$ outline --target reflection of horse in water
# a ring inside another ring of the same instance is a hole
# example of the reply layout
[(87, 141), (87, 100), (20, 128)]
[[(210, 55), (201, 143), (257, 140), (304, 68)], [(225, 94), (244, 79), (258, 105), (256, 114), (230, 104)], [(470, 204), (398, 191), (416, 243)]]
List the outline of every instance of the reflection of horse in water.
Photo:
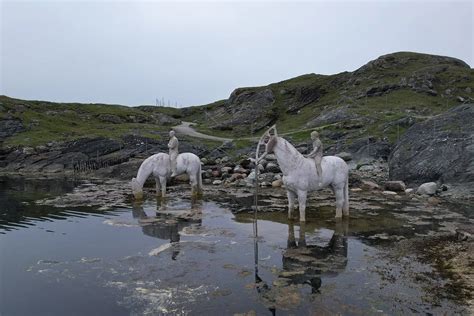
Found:
[[(144, 210), (142, 203), (135, 203), (133, 206), (132, 213), (133, 217), (138, 219), (138, 222), (142, 228), (142, 231), (145, 235), (164, 240), (169, 240), (173, 250), (172, 255), (172, 259), (175, 261), (179, 253), (180, 232), (186, 227), (194, 225), (201, 225), (202, 221), (200, 216), (189, 217), (189, 216), (184, 219), (177, 216), (171, 215), (172, 211), (165, 213), (168, 209), (164, 200), (162, 200), (159, 206), (157, 204), (157, 211), (155, 216), (148, 216)], [(202, 210), (202, 205), (200, 201), (192, 200), (191, 209), (183, 210), (175, 210), (175, 211), (187, 214), (200, 214)]]
[(289, 279), (291, 284), (307, 284), (311, 286), (313, 294), (317, 291), (321, 285), (321, 276), (337, 276), (340, 272), (344, 270), (347, 264), (347, 238), (348, 222), (337, 221), (334, 233), (327, 245), (322, 246), (316, 245), (307, 245), (306, 238), (305, 223), (300, 223), (299, 238), (297, 243), (294, 230), (294, 224), (290, 223), (288, 227), (288, 236), (287, 249), (283, 254), (283, 274), (285, 278)]
[(287, 288), (293, 285), (295, 289), (299, 288), (298, 285), (309, 285), (313, 294), (317, 293), (322, 284), (321, 278), (325, 276), (336, 276), (346, 268), (347, 264), (347, 243), (348, 221), (337, 221), (334, 233), (329, 241), (326, 245), (308, 245), (306, 238), (306, 228), (304, 223), (300, 223), (299, 237), (297, 242), (295, 235), (294, 223), (290, 222), (288, 228), (288, 233), (287, 248), (284, 252), (282, 258), (283, 268), (273, 282), (273, 286), (269, 285), (260, 278), (258, 274), (258, 244), (255, 249), (256, 259), (256, 268), (255, 279), (257, 291), (262, 301), (274, 315), (278, 306), (277, 298), (288, 295)]

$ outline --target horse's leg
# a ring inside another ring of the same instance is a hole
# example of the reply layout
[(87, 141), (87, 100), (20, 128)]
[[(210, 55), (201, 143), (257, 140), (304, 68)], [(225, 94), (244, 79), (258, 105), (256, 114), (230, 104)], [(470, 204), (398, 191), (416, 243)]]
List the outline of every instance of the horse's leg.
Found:
[(306, 221), (305, 214), (306, 203), (307, 195), (307, 191), (299, 190), (297, 196), (298, 194), (298, 199), (300, 218), (300, 222), (304, 222)]
[(348, 180), (346, 180), (344, 187), (344, 196), (343, 211), (343, 215), (345, 216), (349, 216), (349, 195)]
[(191, 173), (189, 176), (190, 178), (191, 192), (191, 196), (194, 197), (197, 195), (197, 182), (196, 175)]
[(155, 177), (156, 191), (156, 195), (159, 196), (161, 195), (161, 187), (160, 180), (159, 176), (157, 176)]
[(344, 202), (344, 191), (343, 186), (339, 187), (333, 187), (333, 190), (335, 194), (336, 198), (336, 213), (335, 217), (338, 218), (342, 218), (342, 210)]
[(296, 196), (296, 195), (293, 191), (287, 190), (288, 204), (288, 219), (293, 219), (294, 204)]
[(166, 195), (166, 185), (167, 177), (165, 176), (160, 176), (159, 179), (160, 179), (161, 189), (161, 197), (163, 197), (163, 199)]

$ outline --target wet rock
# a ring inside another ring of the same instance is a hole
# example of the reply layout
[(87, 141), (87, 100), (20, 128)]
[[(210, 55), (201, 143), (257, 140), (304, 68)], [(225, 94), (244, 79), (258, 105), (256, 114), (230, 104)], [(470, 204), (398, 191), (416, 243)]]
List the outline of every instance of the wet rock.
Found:
[(414, 189), (410, 188), (409, 188), (405, 190), (405, 193), (408, 194), (412, 194), (414, 191)]
[(438, 186), (435, 182), (427, 182), (429, 183), (424, 183), (418, 188), (416, 193), (422, 195), (433, 195), (436, 193)]
[(398, 192), (405, 192), (406, 188), (405, 183), (402, 181), (388, 181), (386, 182), (385, 182), (384, 186), (386, 190)]
[(393, 191), (391, 191), (385, 190), (387, 191), (383, 191), (382, 194), (387, 195), (397, 195), (397, 193)]

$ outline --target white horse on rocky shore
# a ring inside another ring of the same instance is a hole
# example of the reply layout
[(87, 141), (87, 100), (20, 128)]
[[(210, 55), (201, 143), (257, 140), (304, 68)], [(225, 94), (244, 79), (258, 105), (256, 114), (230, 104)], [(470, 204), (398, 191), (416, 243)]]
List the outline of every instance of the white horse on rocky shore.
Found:
[[(322, 173), (321, 180), (317, 174), (314, 159), (306, 158), (293, 146), (283, 138), (277, 135), (276, 127), (272, 126), (261, 138), (258, 146), (265, 143), (265, 153), (258, 160), (263, 159), (268, 153), (274, 153), (283, 175), (282, 180), (287, 191), (288, 201), (288, 216), (291, 220), (294, 207), (295, 198), (297, 197), (299, 206), (300, 220), (302, 223), (306, 220), (305, 215), (306, 201), (308, 192), (322, 189), (330, 185), (336, 197), (336, 218), (340, 218), (343, 216), (349, 216), (349, 195), (348, 182), (349, 168), (343, 159), (335, 156), (324, 156), (321, 161)], [(273, 128), (274, 134), (269, 134)]]
[[(165, 197), (166, 193), (166, 181), (171, 175), (171, 168), (169, 155), (165, 153), (159, 153), (149, 157), (143, 161), (137, 173), (137, 177), (132, 179), (131, 183), (133, 195), (137, 199), (143, 199), (143, 185), (151, 173), (155, 177), (156, 185), (156, 193), (158, 196)], [(177, 156), (177, 175), (187, 173), (189, 177), (191, 186), (191, 194), (194, 196), (202, 193), (202, 186), (201, 163), (199, 157), (192, 153), (182, 153)]]

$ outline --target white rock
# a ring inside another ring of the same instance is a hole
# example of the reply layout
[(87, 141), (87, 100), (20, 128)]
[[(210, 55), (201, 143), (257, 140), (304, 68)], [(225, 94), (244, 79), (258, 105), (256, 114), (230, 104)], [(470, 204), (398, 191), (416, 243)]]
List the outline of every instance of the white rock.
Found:
[(438, 185), (434, 182), (430, 182), (426, 183), (423, 183), (418, 189), (416, 193), (422, 195), (433, 195), (435, 194), (438, 187)]

